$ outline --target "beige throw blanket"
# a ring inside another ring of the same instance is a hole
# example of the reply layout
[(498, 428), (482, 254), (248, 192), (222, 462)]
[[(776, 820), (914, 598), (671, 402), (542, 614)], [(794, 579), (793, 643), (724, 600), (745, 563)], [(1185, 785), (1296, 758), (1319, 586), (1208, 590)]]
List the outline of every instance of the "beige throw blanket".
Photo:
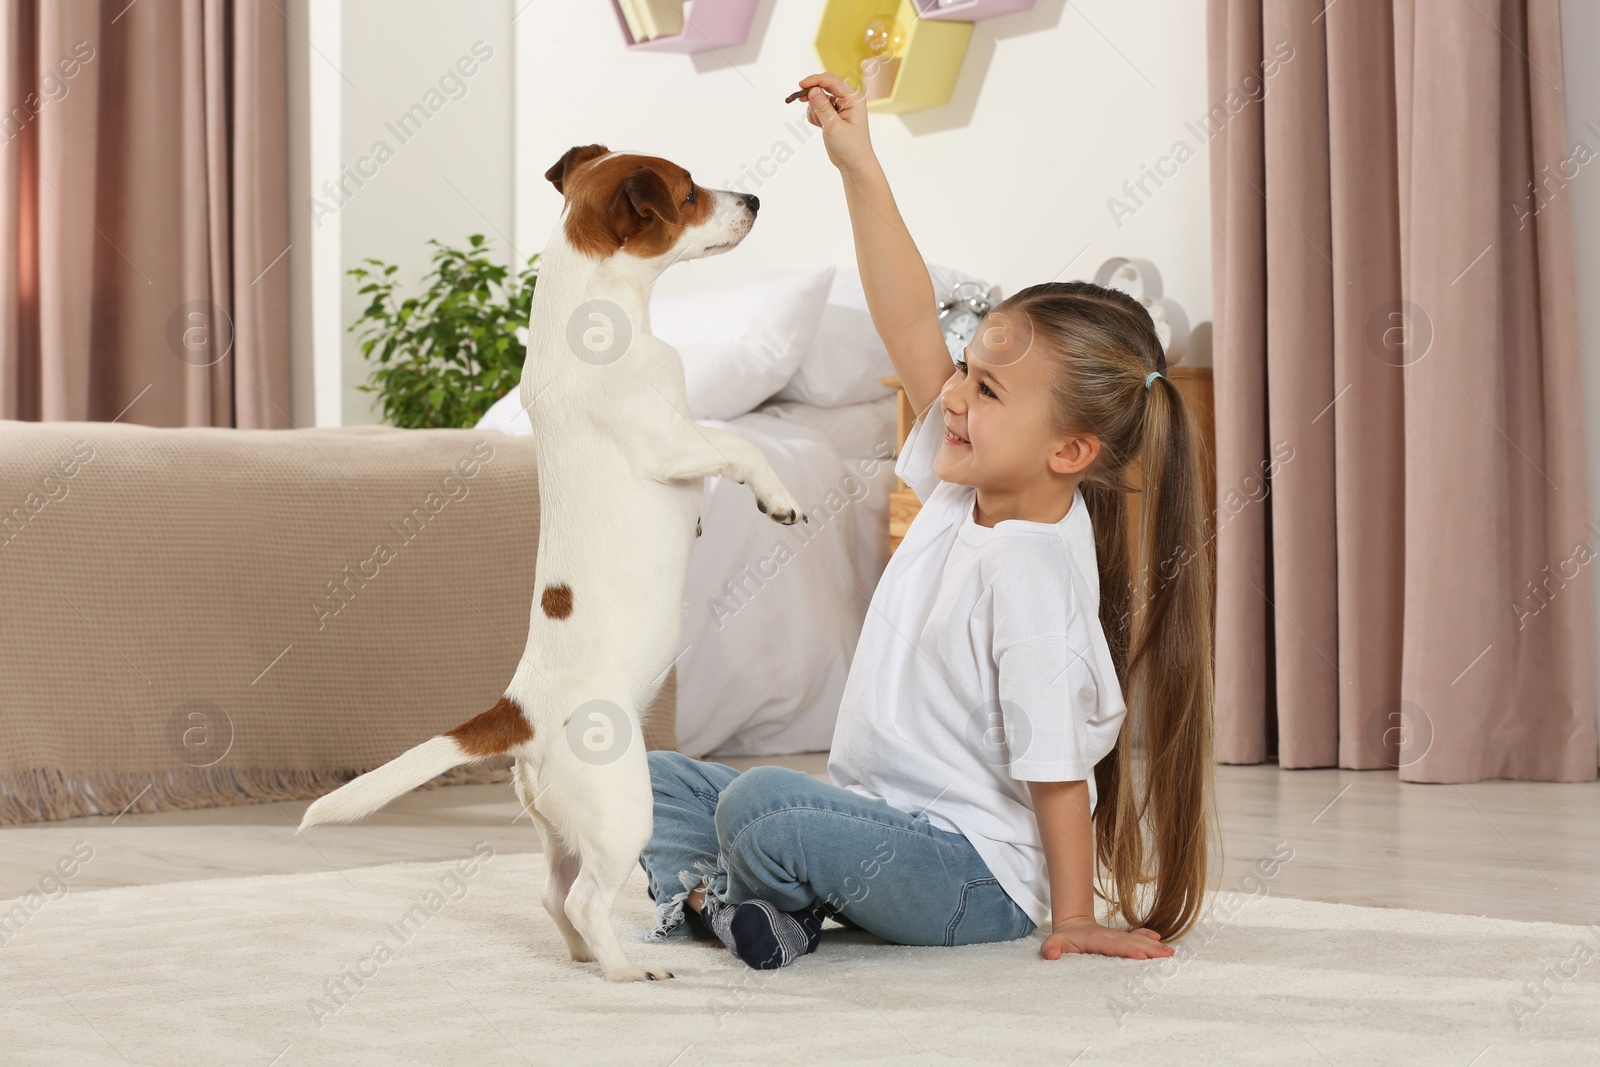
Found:
[[(0, 421), (0, 824), (315, 797), (495, 704), (520, 659), (534, 593), (539, 513), (534, 441), (487, 431), (351, 428), (268, 431)], [(669, 673), (645, 723), (648, 747), (673, 747), (674, 677)], [(458, 769), (438, 781), (505, 781), (508, 757)]]

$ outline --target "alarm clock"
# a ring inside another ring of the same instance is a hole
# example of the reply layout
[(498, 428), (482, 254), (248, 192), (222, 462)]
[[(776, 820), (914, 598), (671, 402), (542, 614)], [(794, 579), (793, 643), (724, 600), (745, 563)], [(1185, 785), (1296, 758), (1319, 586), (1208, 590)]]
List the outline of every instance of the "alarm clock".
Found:
[(1159, 270), (1148, 260), (1113, 256), (1101, 264), (1094, 277), (1095, 284), (1128, 293), (1140, 302), (1150, 315), (1163, 348), (1169, 366), (1178, 365), (1188, 350), (1190, 331), (1187, 315), (1177, 303), (1162, 294), (1162, 282)]

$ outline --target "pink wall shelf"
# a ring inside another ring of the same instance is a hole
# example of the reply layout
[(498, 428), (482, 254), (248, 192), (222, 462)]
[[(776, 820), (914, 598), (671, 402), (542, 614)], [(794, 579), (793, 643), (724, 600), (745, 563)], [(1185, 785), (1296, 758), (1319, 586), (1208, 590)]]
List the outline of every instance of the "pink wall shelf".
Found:
[[(616, 0), (610, 0), (627, 48), (631, 50), (693, 53), (741, 44), (746, 40), (759, 0), (684, 0), (685, 24), (683, 33), (640, 42), (632, 41), (626, 21)], [(987, 0), (975, 0), (981, 4)]]
[(937, 0), (913, 0), (920, 17), (930, 19), (939, 19), (963, 21), (974, 21), (994, 17), (1032, 8), (1036, 0), (970, 0), (941, 7)]

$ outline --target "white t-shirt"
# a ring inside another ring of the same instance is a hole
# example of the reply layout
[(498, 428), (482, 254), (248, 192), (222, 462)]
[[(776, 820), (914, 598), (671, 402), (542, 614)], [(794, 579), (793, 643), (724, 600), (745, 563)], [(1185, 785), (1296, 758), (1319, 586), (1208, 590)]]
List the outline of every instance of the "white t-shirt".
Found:
[(1127, 709), (1098, 617), (1098, 572), (1092, 523), (1081, 493), (1056, 524), (1004, 519), (990, 528), (974, 522), (975, 488), (942, 481), (932, 467), (944, 431), (937, 402), (914, 423), (895, 469), (923, 503), (890, 561), (871, 600), (842, 698), (828, 765), (831, 782), (908, 812), (925, 811), (932, 825), (965, 835), (1009, 895), (1042, 928), (1049, 914), (1048, 869), (1026, 781), (1087, 781), (1092, 812), (1097, 800), (1093, 768), (1115, 745)]

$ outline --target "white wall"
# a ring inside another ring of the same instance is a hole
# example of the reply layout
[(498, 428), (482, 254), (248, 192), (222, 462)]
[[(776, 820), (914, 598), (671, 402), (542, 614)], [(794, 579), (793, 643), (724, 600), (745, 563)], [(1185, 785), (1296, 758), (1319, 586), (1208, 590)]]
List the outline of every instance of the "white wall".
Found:
[[(926, 258), (999, 283), (1007, 294), (1034, 282), (1089, 277), (1111, 254), (1149, 258), (1162, 270), (1166, 289), (1196, 324), (1211, 317), (1209, 186), (1203, 143), (1183, 125), (1206, 112), (1205, 4), (1200, 0), (1040, 0), (1033, 10), (978, 23), (950, 105), (904, 115), (871, 115), (872, 137), (915, 241)], [(537, 3), (518, 19), (516, 214), (519, 246), (539, 248), (557, 221), (562, 200), (542, 174), (569, 146), (596, 143), (670, 157), (711, 187), (739, 187), (762, 198), (762, 211), (753, 233), (732, 254), (674, 266), (659, 283), (665, 293), (765, 269), (855, 262), (841, 182), (800, 102), (782, 103), (801, 77), (822, 69), (813, 45), (823, 0), (764, 0), (746, 45), (693, 56), (626, 51), (607, 0), (580, 3)], [(1105, 203), (1182, 138), (1199, 152), (1118, 229)]]
[[(430, 268), (428, 238), (459, 245), (471, 233), (484, 233), (501, 261), (511, 263), (512, 205), (512, 87), (516, 60), (511, 36), (512, 0), (479, 0), (466, 4), (419, 0), (344, 0), (344, 91), (341, 124), (342, 160), (350, 192), (335, 216), (341, 219), (342, 260), (347, 270), (369, 257), (401, 265), (397, 277), (411, 285)], [(343, 349), (343, 423), (379, 422), (372, 396), (352, 388), (370, 373), (355, 334), (346, 333)], [(341, 322), (347, 327), (367, 304), (353, 281), (345, 278)], [(317, 182), (323, 204), (333, 207), (336, 199)]]
[[(1576, 249), (1576, 279), (1580, 311), (1580, 339), (1587, 434), (1584, 444), (1587, 456), (1590, 530), (1578, 533), (1591, 547), (1597, 544), (1596, 517), (1600, 515), (1600, 177), (1595, 176), (1596, 163), (1590, 163), (1580, 171), (1563, 192), (1571, 197)], [(1566, 123), (1571, 144), (1586, 143), (1592, 153), (1600, 150), (1600, 73), (1592, 59), (1593, 43), (1600, 39), (1600, 6), (1590, 0), (1564, 0), (1561, 5)], [(1600, 662), (1600, 594), (1595, 597), (1597, 628), (1596, 662)], [(1600, 706), (1596, 724), (1600, 727)]]
[[(448, 5), (426, 0), (288, 0), (291, 101), (291, 334), (294, 346), (293, 419), (296, 425), (375, 422), (371, 396), (356, 389), (370, 371), (348, 327), (365, 304), (344, 272), (368, 256), (398, 263), (407, 283), (427, 272), (429, 237), (458, 243), (470, 232), (486, 233), (502, 261), (522, 260), (543, 246), (560, 210), (560, 198), (541, 175), (568, 146), (594, 141), (671, 156), (709, 184), (741, 187), (762, 197), (761, 225), (734, 255), (680, 265), (662, 280), (666, 292), (752, 271), (854, 260), (839, 179), (799, 104), (781, 103), (799, 78), (821, 68), (812, 46), (823, 0), (763, 0), (747, 45), (694, 56), (627, 52), (606, 0), (566, 3), (494, 0)], [(1208, 167), (1196, 122), (1206, 111), (1203, 1), (1040, 0), (1034, 10), (978, 24), (951, 105), (901, 116), (872, 115), (873, 136), (914, 236), (926, 257), (1000, 283), (1008, 293), (1039, 280), (1087, 277), (1111, 254), (1151, 258), (1195, 325), (1210, 318)], [(458, 99), (444, 98), (419, 134), (402, 139), (386, 127), (430, 91), (479, 40), (490, 50)], [(1143, 173), (1181, 141), (1196, 153), (1157, 189)], [(1150, 196), (1117, 226), (1107, 202), (1143, 177)], [(384, 163), (370, 162), (381, 139), (394, 154)]]
[[(823, 0), (764, 0), (746, 45), (696, 56), (627, 52), (607, 0), (566, 3), (492, 0), (446, 5), (427, 0), (291, 0), (292, 168), (291, 332), (296, 350), (293, 418), (297, 425), (375, 422), (371, 396), (355, 390), (369, 370), (348, 327), (364, 305), (344, 271), (368, 256), (398, 263), (408, 283), (426, 273), (429, 237), (456, 242), (483, 231), (506, 263), (540, 250), (557, 220), (561, 199), (541, 175), (572, 144), (596, 142), (669, 156), (710, 185), (743, 188), (762, 197), (761, 224), (733, 255), (677, 266), (660, 283), (668, 292), (768, 268), (854, 262), (841, 185), (800, 105), (781, 103), (801, 76), (821, 69), (813, 44)], [(1111, 254), (1151, 258), (1195, 325), (1210, 318), (1208, 167), (1196, 121), (1206, 112), (1203, 1), (1040, 0), (1034, 10), (977, 24), (951, 104), (902, 116), (872, 115), (872, 134), (913, 234), (926, 257), (1001, 284), (1007, 294), (1037, 281), (1088, 277)], [(465, 96), (448, 101), (405, 143), (388, 127), (480, 40), (494, 53), (466, 83)], [(1196, 153), (1139, 205), (1119, 226), (1107, 204), (1182, 140)], [(382, 139), (394, 157), (348, 179)]]
[(429, 237), (460, 245), (470, 233), (484, 233), (499, 261), (511, 263), (514, 51), (512, 39), (513, 0), (476, 0), (471, 4), (442, 4), (432, 0), (293, 0), (286, 13), (297, 30), (290, 35), (291, 117), (291, 334), (296, 348), (293, 420), (297, 426), (378, 423), (372, 395), (357, 390), (371, 372), (349, 327), (368, 302), (345, 272), (369, 257), (396, 264), (409, 294), (430, 267)]
[(310, 190), (313, 102), (310, 67), (316, 56), (309, 41), (327, 35), (326, 25), (314, 26), (310, 0), (285, 0), (285, 17), (295, 29), (286, 31), (287, 142), (285, 148), (289, 205), (288, 300), (290, 359), (290, 423), (297, 427), (317, 424), (317, 372), (314, 318), (316, 292), (312, 232), (306, 206)]

